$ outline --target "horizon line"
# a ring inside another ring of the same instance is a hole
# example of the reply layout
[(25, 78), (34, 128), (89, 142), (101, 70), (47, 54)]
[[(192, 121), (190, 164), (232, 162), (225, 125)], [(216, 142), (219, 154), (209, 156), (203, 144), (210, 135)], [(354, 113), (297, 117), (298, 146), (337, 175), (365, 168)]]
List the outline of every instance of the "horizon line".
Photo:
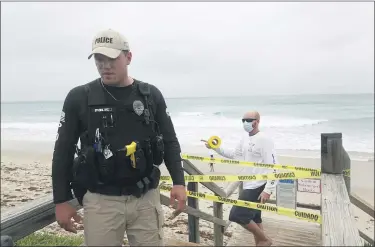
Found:
[[(222, 95), (216, 96), (218, 95), (212, 96), (192, 96), (172, 97), (165, 97), (165, 99), (187, 99), (208, 98), (229, 98), (248, 97), (269, 96), (302, 96), (323, 95), (373, 95), (375, 94), (375, 92), (369, 92), (371, 93), (365, 92), (367, 93), (364, 92), (360, 93), (312, 93), (292, 94), (265, 94), (249, 95), (245, 95), (239, 96), (241, 95), (223, 96)], [(62, 99), (58, 100), (39, 100), (9, 101), (1, 101), (1, 103), (26, 103), (47, 102), (60, 102), (65, 100), (66, 99)]]

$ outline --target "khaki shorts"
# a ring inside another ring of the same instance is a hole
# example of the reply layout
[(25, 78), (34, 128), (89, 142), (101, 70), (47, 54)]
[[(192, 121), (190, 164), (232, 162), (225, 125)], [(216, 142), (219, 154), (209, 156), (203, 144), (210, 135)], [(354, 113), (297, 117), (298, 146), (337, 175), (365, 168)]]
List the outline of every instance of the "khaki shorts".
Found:
[(164, 246), (163, 233), (164, 214), (160, 202), (160, 191), (157, 189), (152, 189), (139, 198), (132, 196), (110, 196), (87, 192), (83, 198), (84, 220), (84, 234), (86, 246), (122, 246), (125, 232), (126, 232), (130, 246)]

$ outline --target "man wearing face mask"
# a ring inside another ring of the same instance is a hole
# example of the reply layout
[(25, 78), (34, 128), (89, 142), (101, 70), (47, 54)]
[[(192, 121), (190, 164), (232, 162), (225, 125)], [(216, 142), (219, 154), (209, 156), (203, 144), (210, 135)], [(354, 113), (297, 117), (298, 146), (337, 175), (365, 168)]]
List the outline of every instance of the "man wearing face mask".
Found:
[[(259, 130), (260, 116), (258, 112), (252, 111), (244, 114), (242, 121), (244, 130), (246, 134), (237, 145), (234, 150), (225, 149), (222, 147), (214, 149), (217, 153), (227, 158), (267, 164), (274, 164), (277, 162), (274, 148), (274, 144), (272, 140)], [(254, 235), (256, 246), (272, 246), (272, 240), (264, 234), (261, 215), (261, 210), (252, 209), (243, 207), (233, 206), (230, 213), (229, 218), (230, 221), (238, 223)], [(276, 182), (274, 180), (268, 181), (265, 180), (261, 181), (249, 181), (243, 182), (243, 191), (239, 196), (239, 200), (264, 203), (269, 199), (276, 186)], [(277, 171), (264, 168), (252, 167), (246, 167), (240, 172), (243, 174), (249, 175), (264, 174)], [(207, 144), (206, 142), (206, 147), (210, 148)]]

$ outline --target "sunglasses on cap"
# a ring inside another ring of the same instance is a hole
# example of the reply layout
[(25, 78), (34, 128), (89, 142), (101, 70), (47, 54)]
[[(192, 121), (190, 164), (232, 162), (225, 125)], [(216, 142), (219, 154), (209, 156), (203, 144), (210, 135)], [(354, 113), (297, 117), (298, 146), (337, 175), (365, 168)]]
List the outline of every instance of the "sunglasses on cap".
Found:
[(256, 120), (258, 119), (247, 118), (246, 118), (242, 119), (243, 124), (245, 122), (251, 122)]

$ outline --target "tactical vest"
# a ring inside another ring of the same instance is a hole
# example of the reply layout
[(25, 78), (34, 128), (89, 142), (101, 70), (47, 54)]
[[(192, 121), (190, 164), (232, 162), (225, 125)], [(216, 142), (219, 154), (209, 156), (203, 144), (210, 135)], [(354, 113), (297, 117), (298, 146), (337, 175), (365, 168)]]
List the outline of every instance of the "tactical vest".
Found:
[[(88, 106), (89, 110), (88, 119), (88, 128), (87, 132), (88, 144), (96, 147), (95, 158), (95, 165), (98, 172), (99, 182), (103, 184), (123, 186), (133, 185), (143, 177), (148, 176), (151, 172), (155, 163), (152, 150), (153, 142), (158, 135), (155, 131), (153, 104), (148, 98), (150, 94), (149, 85), (143, 82), (135, 81), (132, 86), (132, 92), (126, 100), (117, 101), (111, 98), (109, 94), (105, 91), (99, 79), (98, 80), (88, 84)], [(137, 159), (133, 168), (131, 160), (122, 149), (133, 142), (138, 142), (138, 147), (136, 153)]]

